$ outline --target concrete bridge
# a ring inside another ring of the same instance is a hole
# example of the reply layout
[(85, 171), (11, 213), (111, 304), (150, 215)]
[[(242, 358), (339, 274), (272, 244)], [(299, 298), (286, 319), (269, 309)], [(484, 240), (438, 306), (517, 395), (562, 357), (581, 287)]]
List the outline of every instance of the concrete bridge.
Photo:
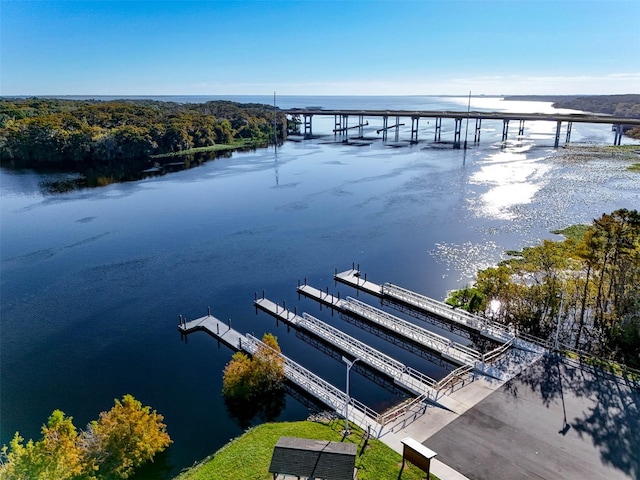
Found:
[[(307, 107), (282, 110), (285, 114), (303, 117), (304, 134), (305, 138), (312, 138), (312, 121), (314, 116), (333, 116), (335, 126), (333, 130), (334, 134), (342, 134), (348, 142), (349, 130), (358, 130), (352, 138), (363, 138), (364, 126), (369, 125), (368, 119), (381, 119), (383, 124), (376, 131), (383, 134), (383, 141), (387, 141), (387, 135), (390, 130), (395, 130), (395, 142), (399, 141), (399, 127), (405, 125), (401, 120), (411, 120), (411, 143), (418, 143), (418, 128), (420, 119), (435, 119), (434, 142), (441, 141), (442, 119), (454, 119), (454, 148), (467, 147), (467, 137), (469, 126), (469, 121), (473, 121), (473, 142), (479, 144), (482, 120), (503, 120), (502, 142), (508, 140), (509, 122), (518, 122), (518, 136), (524, 135), (525, 121), (547, 121), (556, 123), (554, 147), (558, 147), (560, 143), (562, 123), (566, 123), (565, 136), (565, 143), (569, 143), (573, 123), (610, 124), (614, 133), (613, 145), (620, 145), (624, 126), (640, 126), (640, 119), (612, 116), (601, 114), (560, 114), (526, 113), (462, 111), (419, 111), (397, 110), (351, 110), (312, 108)], [(465, 121), (465, 138), (462, 142), (462, 126)], [(357, 119), (355, 124), (349, 125), (350, 118)], [(389, 125), (390, 117), (393, 124)]]

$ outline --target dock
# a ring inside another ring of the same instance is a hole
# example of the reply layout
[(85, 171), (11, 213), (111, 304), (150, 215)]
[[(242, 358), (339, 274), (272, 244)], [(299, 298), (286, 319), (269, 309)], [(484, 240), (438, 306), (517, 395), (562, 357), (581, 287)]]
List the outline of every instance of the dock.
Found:
[(419, 312), (437, 317), (467, 330), (473, 331), (486, 338), (499, 343), (511, 343), (517, 348), (538, 353), (546, 351), (546, 349), (529, 341), (518, 337), (517, 332), (503, 325), (451, 306), (445, 303), (390, 283), (379, 285), (367, 280), (358, 269), (354, 268), (334, 275), (336, 281), (355, 288), (366, 293), (401, 304), (405, 305)]
[(475, 350), (452, 341), (419, 326), (359, 301), (351, 297), (341, 299), (332, 295), (305, 284), (298, 286), (298, 292), (306, 296), (335, 309), (343, 313), (358, 316), (381, 327), (404, 337), (435, 352), (448, 361), (458, 365), (473, 365), (483, 360), (481, 354)]
[(375, 296), (404, 304), (422, 312), (438, 317), (462, 327), (467, 330), (471, 330), (491, 340), (501, 343), (513, 340), (515, 335), (502, 325), (472, 314), (460, 309), (456, 309), (445, 303), (426, 296), (389, 283), (381, 285), (362, 279), (360, 271), (356, 269), (334, 274), (334, 280)]
[[(284, 372), (287, 379), (334, 410), (343, 417), (348, 414), (348, 419), (365, 430), (379, 436), (383, 427), (378, 421), (385, 418), (359, 401), (343, 392), (313, 373), (282, 354), (284, 362)], [(224, 323), (209, 313), (205, 316), (189, 321), (180, 316), (179, 331), (185, 335), (199, 330), (204, 331), (236, 351), (242, 350), (252, 355), (257, 351), (260, 345), (269, 348), (260, 340), (249, 334), (244, 335), (230, 327), (230, 323)]]
[(412, 368), (407, 366), (385, 354), (308, 314), (304, 313), (300, 316), (263, 297), (255, 300), (254, 304), (259, 308), (269, 314), (298, 328), (303, 329), (321, 338), (334, 346), (358, 359), (362, 362), (392, 378), (395, 383), (412, 393), (427, 399), (435, 399), (437, 395), (435, 388), (438, 383), (433, 379)]

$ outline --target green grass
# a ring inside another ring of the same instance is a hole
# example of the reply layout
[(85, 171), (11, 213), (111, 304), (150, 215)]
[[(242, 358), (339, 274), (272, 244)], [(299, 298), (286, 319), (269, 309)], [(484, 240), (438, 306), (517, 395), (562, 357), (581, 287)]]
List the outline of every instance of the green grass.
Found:
[(551, 233), (564, 235), (567, 239), (573, 239), (577, 241), (582, 239), (585, 233), (590, 227), (590, 225), (576, 224), (578, 225), (572, 225), (563, 229), (555, 230), (551, 231)]
[(640, 163), (636, 163), (628, 167), (628, 170), (631, 171), (640, 173)]
[(240, 139), (228, 144), (218, 144), (210, 146), (193, 148), (180, 151), (154, 155), (150, 157), (154, 159), (168, 158), (205, 152), (215, 152), (232, 150), (244, 148), (264, 145), (266, 141), (263, 139)]
[[(278, 439), (282, 436), (334, 441), (342, 441), (342, 429), (345, 424), (337, 419), (327, 423), (310, 421), (271, 423), (264, 424), (254, 428), (230, 442), (213, 455), (180, 474), (175, 480), (209, 480), (214, 478), (218, 480), (271, 480), (272, 476), (268, 471), (274, 447)], [(386, 479), (419, 480), (424, 479), (424, 472), (407, 462), (399, 478), (402, 456), (378, 440), (370, 439), (363, 451), (364, 442), (363, 431), (352, 425), (352, 433), (344, 440), (358, 445), (356, 464), (359, 480), (379, 480)], [(438, 480), (436, 476), (431, 475), (430, 480)]]

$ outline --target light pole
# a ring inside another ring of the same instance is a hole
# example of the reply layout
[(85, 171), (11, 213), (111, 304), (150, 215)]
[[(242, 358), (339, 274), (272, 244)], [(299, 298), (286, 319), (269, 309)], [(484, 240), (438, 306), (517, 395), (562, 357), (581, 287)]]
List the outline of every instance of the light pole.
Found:
[(347, 399), (346, 397), (345, 414), (345, 429), (344, 434), (346, 437), (349, 433), (348, 422), (348, 407), (350, 400), (349, 388), (350, 380), (349, 382), (350, 375), (350, 371), (353, 366), (360, 358), (356, 358), (352, 361), (343, 356), (342, 357), (342, 361), (347, 365), (346, 378), (346, 393)]
[(554, 346), (554, 350), (557, 352), (559, 348), (559, 337), (560, 323), (562, 312), (563, 304), (564, 292), (561, 292), (560, 299), (560, 305), (559, 310), (555, 335)]

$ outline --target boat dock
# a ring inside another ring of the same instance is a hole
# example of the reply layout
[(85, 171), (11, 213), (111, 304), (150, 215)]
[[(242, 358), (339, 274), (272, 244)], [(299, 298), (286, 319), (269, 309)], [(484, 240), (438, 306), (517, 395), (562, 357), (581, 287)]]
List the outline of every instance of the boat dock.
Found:
[(459, 344), (428, 330), (352, 298), (342, 299), (305, 284), (298, 286), (298, 292), (306, 296), (331, 307), (341, 312), (358, 316), (368, 321), (409, 339), (435, 352), (450, 362), (459, 365), (472, 365), (482, 361), (482, 356), (478, 351)]
[(334, 274), (334, 279), (339, 282), (353, 287), (359, 290), (381, 298), (404, 304), (423, 313), (433, 315), (464, 328), (475, 332), (495, 342), (503, 343), (515, 340), (515, 335), (504, 326), (472, 314), (460, 309), (456, 309), (445, 303), (395, 285), (388, 283), (381, 285), (374, 283), (362, 278), (360, 271), (356, 269)]
[[(284, 372), (287, 379), (343, 416), (348, 415), (350, 421), (355, 423), (365, 430), (380, 435), (382, 427), (378, 420), (385, 418), (373, 410), (324, 380), (287, 357), (282, 355), (284, 362)], [(198, 330), (205, 331), (235, 350), (242, 350), (253, 355), (260, 345), (269, 348), (260, 340), (249, 334), (244, 335), (229, 326), (209, 313), (205, 316), (194, 320), (188, 321), (181, 316), (178, 328), (181, 333), (188, 334)]]
[(298, 328), (303, 329), (323, 339), (346, 353), (348, 353), (373, 368), (391, 377), (397, 385), (401, 386), (413, 393), (428, 399), (435, 399), (437, 394), (436, 388), (437, 382), (433, 379), (412, 368), (407, 366), (377, 350), (308, 314), (304, 313), (300, 316), (264, 297), (255, 299), (254, 304), (263, 311)]

